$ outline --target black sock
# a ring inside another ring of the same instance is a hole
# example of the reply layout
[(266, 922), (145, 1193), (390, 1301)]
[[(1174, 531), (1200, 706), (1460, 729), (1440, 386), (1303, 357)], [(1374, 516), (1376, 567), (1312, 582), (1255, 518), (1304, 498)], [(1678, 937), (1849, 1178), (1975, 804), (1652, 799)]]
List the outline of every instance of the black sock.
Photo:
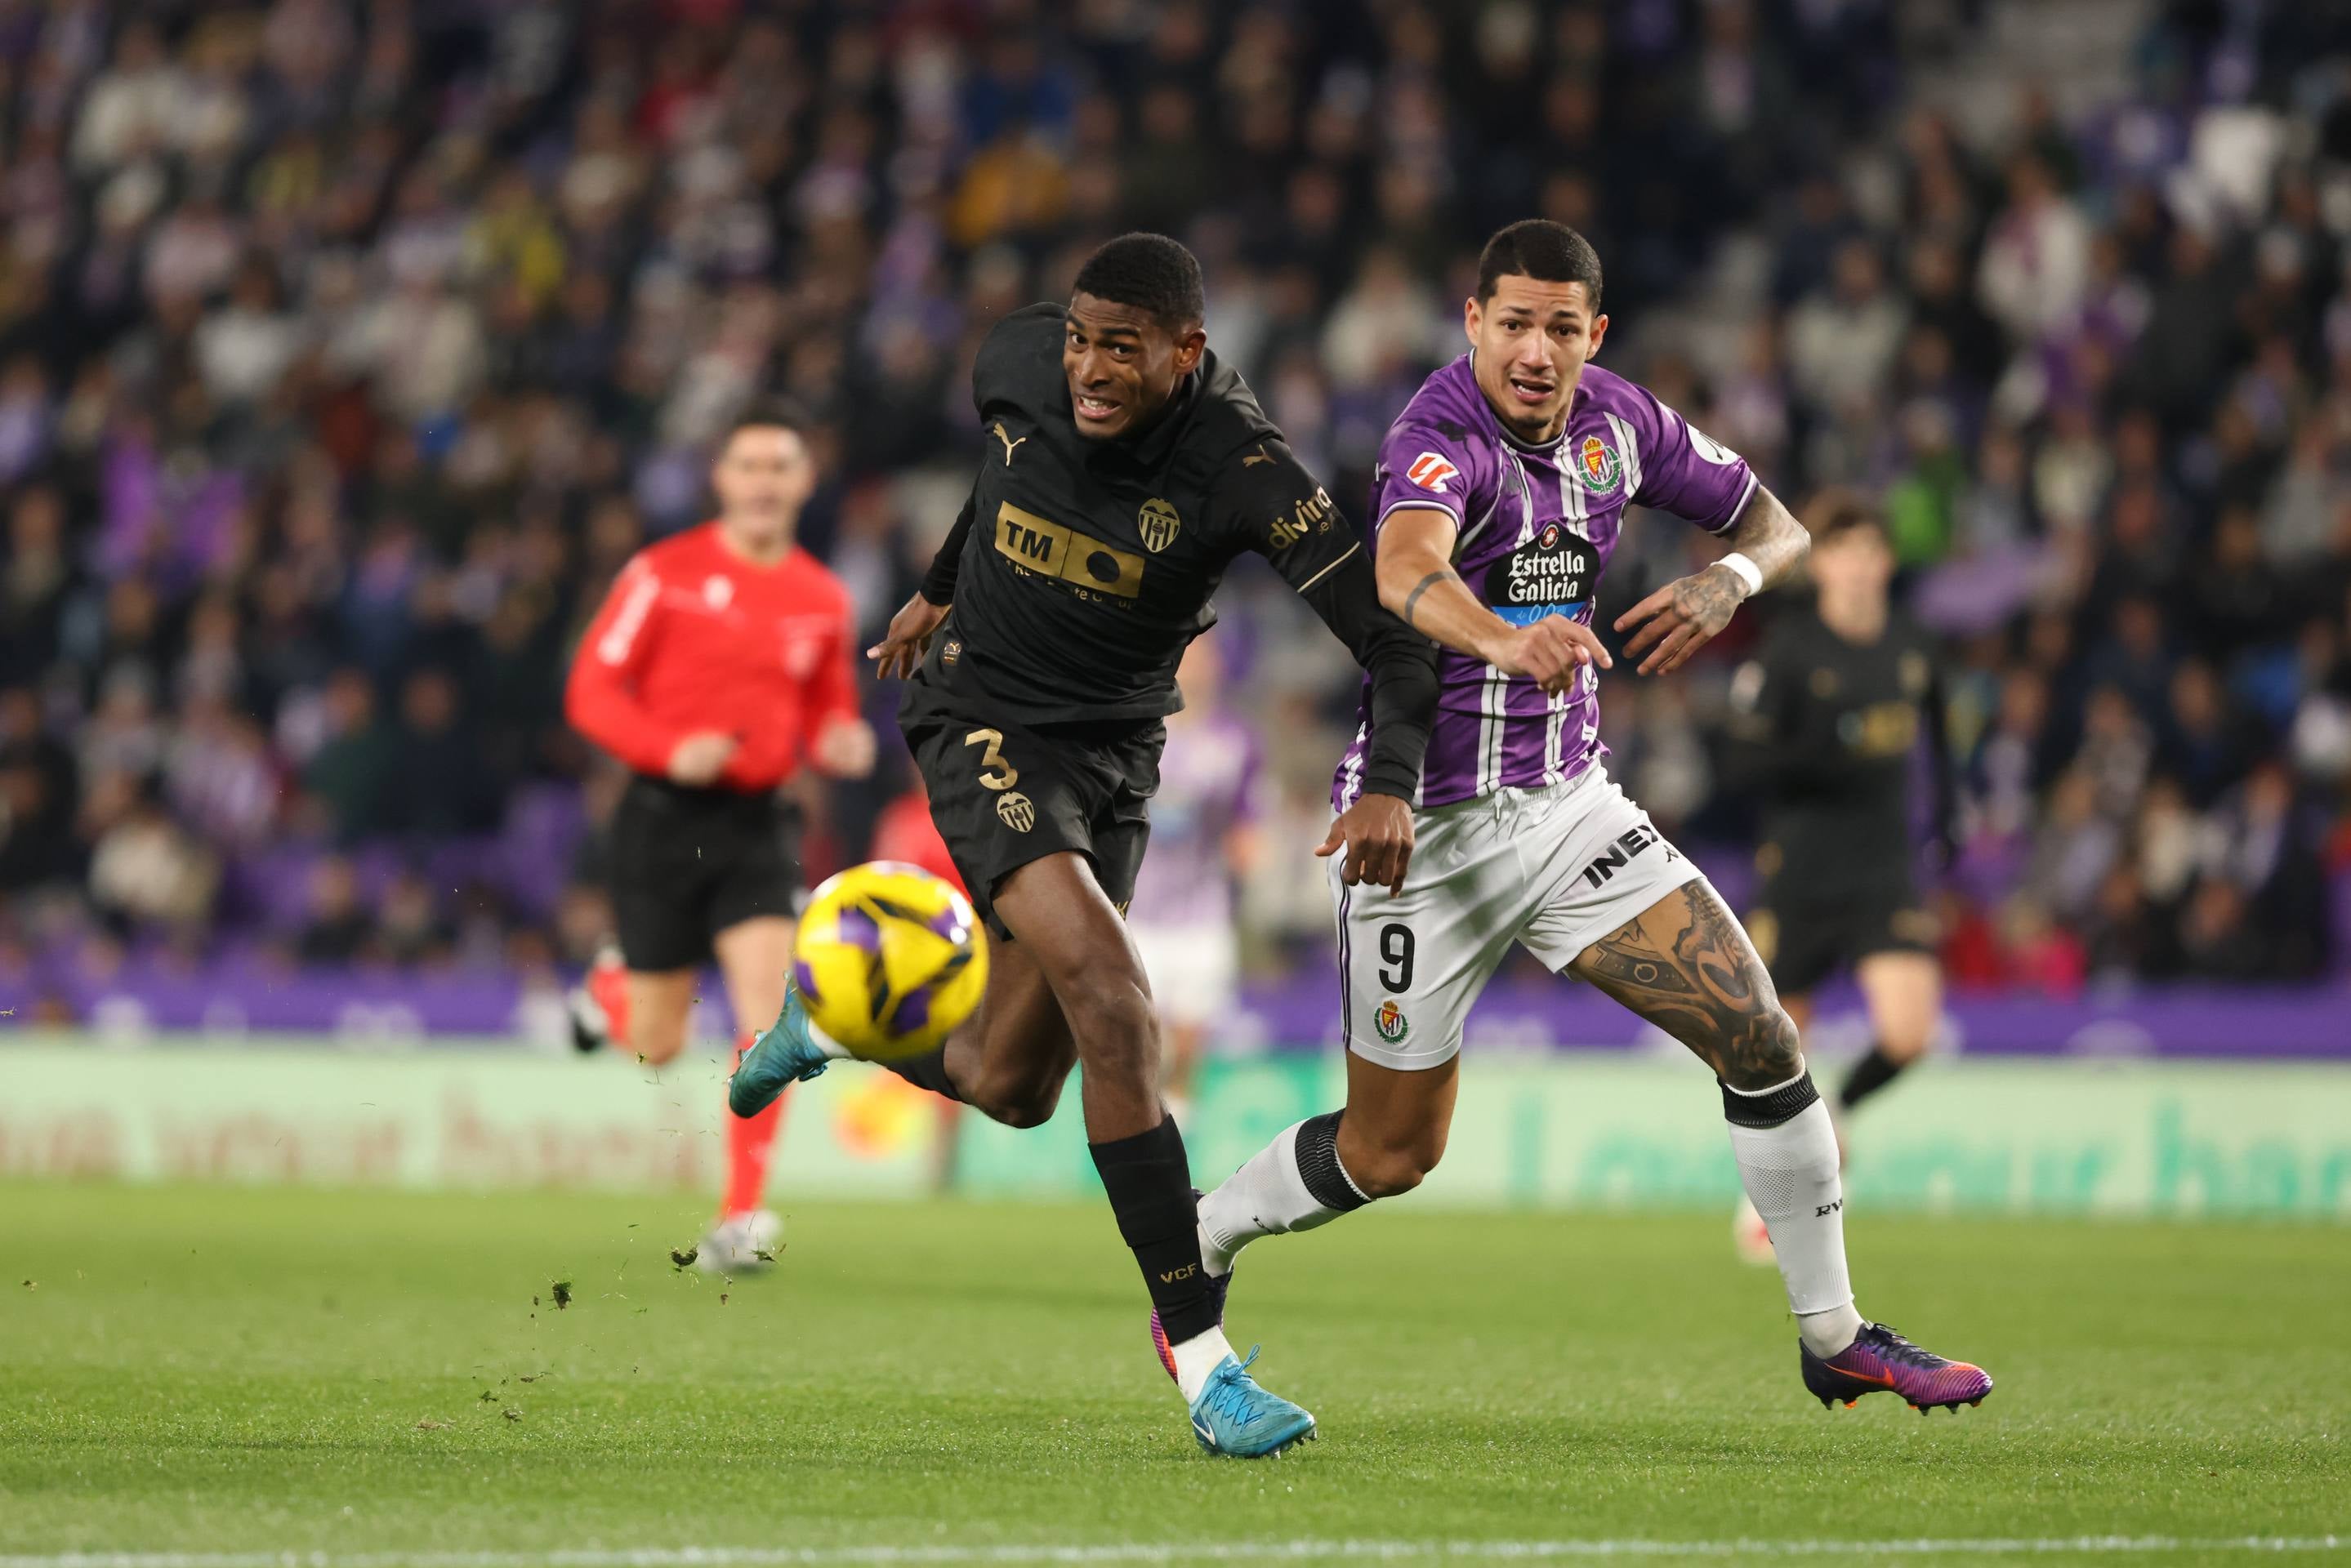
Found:
[(1345, 1173), (1334, 1146), (1344, 1108), (1308, 1119), (1300, 1125), (1295, 1145), (1295, 1157), (1301, 1180), (1311, 1197), (1325, 1208), (1343, 1213), (1363, 1207), (1370, 1200), (1357, 1190)]
[(1849, 1110), (1887, 1085), (1908, 1064), (1889, 1058), (1879, 1046), (1874, 1044), (1871, 1050), (1854, 1064), (1839, 1089), (1839, 1105)]
[(919, 1055), (897, 1060), (884, 1061), (880, 1064), (911, 1083), (961, 1103), (963, 1098), (947, 1075), (944, 1061), (946, 1046), (942, 1046)]
[(1196, 1204), (1181, 1135), (1171, 1116), (1149, 1132), (1089, 1147), (1126, 1244), (1134, 1253), (1169, 1343), (1181, 1343), (1216, 1326), (1217, 1318), (1199, 1248)]

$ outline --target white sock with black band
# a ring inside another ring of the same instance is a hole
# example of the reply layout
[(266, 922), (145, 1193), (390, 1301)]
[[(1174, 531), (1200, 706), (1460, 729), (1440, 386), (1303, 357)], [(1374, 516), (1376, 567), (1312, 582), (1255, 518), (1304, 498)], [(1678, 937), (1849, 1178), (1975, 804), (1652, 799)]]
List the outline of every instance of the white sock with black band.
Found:
[(1211, 1276), (1229, 1272), (1234, 1255), (1249, 1241), (1263, 1235), (1312, 1230), (1371, 1201), (1354, 1185), (1339, 1161), (1335, 1144), (1343, 1110), (1313, 1117), (1287, 1128), (1199, 1202), (1202, 1261)]
[(1843, 1199), (1836, 1138), (1829, 1116), (1806, 1070), (1800, 1069), (1796, 1076), (1779, 1085), (1750, 1092), (1721, 1085), (1733, 1155), (1746, 1192), (1766, 1225), (1803, 1343), (1817, 1356), (1829, 1357), (1850, 1346), (1864, 1321), (1855, 1308), (1843, 1239)]

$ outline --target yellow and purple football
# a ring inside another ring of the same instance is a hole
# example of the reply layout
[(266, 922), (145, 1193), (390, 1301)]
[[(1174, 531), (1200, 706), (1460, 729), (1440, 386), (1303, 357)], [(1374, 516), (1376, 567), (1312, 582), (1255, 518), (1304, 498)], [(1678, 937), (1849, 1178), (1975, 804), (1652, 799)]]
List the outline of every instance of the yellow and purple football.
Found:
[(793, 974), (811, 1019), (823, 1033), (857, 1055), (880, 1062), (901, 1059), (933, 1050), (977, 1007), (987, 982), (987, 942), (968, 899), (947, 881), (912, 865), (885, 861), (857, 865), (829, 878), (816, 889), (799, 924)]

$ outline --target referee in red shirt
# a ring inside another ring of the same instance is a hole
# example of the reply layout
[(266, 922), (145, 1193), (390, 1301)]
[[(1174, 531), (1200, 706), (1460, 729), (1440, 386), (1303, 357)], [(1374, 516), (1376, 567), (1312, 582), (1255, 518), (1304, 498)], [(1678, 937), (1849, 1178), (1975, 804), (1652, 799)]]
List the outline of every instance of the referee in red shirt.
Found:
[[(611, 822), (611, 895), (622, 963), (601, 961), (575, 1011), (584, 1049), (611, 1042), (657, 1067), (682, 1052), (699, 967), (716, 955), (742, 1047), (779, 1012), (803, 886), (797, 813), (778, 790), (805, 764), (833, 777), (862, 777), (872, 770), (876, 742), (856, 703), (853, 607), (842, 584), (795, 542), (796, 523), (818, 476), (797, 415), (763, 402), (730, 428), (711, 472), (719, 517), (645, 547), (624, 566), (584, 637), (571, 667), (565, 706), (571, 724), (635, 773)], [(780, 1106), (748, 1119), (728, 1117), (728, 1177), (718, 1221), (700, 1252), (705, 1266), (734, 1272), (757, 1266), (773, 1247), (777, 1220), (758, 1208)]]

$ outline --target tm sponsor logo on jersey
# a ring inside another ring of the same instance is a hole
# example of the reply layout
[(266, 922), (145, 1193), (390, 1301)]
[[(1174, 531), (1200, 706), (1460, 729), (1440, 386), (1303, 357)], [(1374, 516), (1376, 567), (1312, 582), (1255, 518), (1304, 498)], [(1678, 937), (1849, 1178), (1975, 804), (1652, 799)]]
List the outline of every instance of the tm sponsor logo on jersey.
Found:
[(1075, 530), (1006, 502), (1000, 505), (994, 547), (1017, 566), (1040, 577), (1054, 578), (1095, 595), (1132, 600), (1140, 595), (1145, 557), (1113, 548)]
[(1405, 469), (1405, 476), (1414, 483), (1424, 489), (1438, 494), (1447, 493), (1447, 482), (1459, 474), (1460, 471), (1456, 464), (1437, 452), (1424, 452)]

